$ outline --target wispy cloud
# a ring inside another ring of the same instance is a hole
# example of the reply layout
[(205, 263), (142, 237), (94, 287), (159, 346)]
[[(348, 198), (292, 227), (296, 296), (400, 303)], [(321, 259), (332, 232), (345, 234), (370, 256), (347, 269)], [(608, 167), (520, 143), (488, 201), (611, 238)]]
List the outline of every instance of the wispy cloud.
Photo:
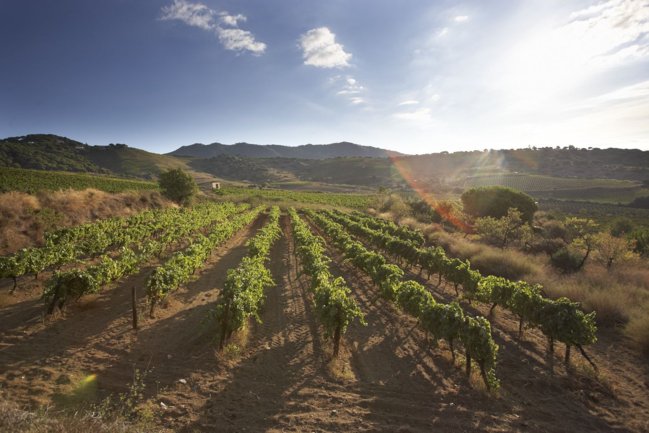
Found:
[(469, 17), (465, 15), (461, 16), (457, 16), (453, 19), (457, 22), (461, 22), (466, 21)]
[(429, 108), (421, 108), (413, 112), (403, 113), (398, 113), (393, 115), (393, 117), (399, 120), (405, 121), (423, 126), (427, 126), (431, 124), (433, 120)]
[(216, 12), (201, 4), (195, 4), (189, 3), (183, 0), (174, 0), (173, 4), (169, 6), (163, 6), (161, 11), (165, 14), (160, 20), (179, 20), (191, 26), (195, 26), (207, 30), (212, 30), (214, 25), (214, 16)]
[(363, 103), (367, 103), (367, 100), (363, 97), (357, 95), (361, 94), (366, 88), (359, 84), (357, 80), (351, 76), (341, 77), (340, 75), (330, 80), (331, 83), (336, 83), (344, 79), (342, 89), (336, 92), (336, 95), (343, 96), (349, 96), (349, 101), (355, 105)]
[[(185, 0), (175, 0), (172, 5), (162, 7), (162, 11), (164, 15), (159, 19), (164, 20), (179, 20), (190, 26), (197, 27), (215, 33), (226, 50), (241, 52), (249, 51), (256, 55), (262, 54), (266, 48), (266, 44), (256, 41), (254, 35), (249, 31), (238, 28), (238, 22), (244, 22), (248, 19), (241, 14), (231, 15), (227, 12), (218, 12), (198, 3), (191, 3)], [(232, 28), (225, 28), (222, 26), (227, 26)]]
[(317, 29), (313, 29), (302, 35), (299, 40), (303, 52), (304, 64), (325, 68), (339, 68), (351, 66), (348, 62), (352, 55), (344, 51), (343, 46), (335, 42), (335, 34), (325, 27), (322, 27)]
[(448, 32), (448, 28), (446, 28), (442, 29), (439, 33), (438, 36), (441, 36), (439, 37), (446, 35)]
[(398, 106), (410, 105), (414, 105), (419, 104), (419, 101), (413, 100), (407, 100), (398, 104)]

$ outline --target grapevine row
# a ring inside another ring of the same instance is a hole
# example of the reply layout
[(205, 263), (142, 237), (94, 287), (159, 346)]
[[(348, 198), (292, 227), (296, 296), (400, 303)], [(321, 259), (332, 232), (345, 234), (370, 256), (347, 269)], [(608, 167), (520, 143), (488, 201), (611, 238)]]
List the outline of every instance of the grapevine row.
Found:
[(368, 251), (360, 242), (356, 241), (344, 230), (342, 225), (308, 209), (304, 213), (332, 239), (333, 243), (352, 264), (370, 276), (375, 285), (379, 285), (379, 296), (395, 303), (398, 308), (419, 320), (420, 326), (434, 336), (435, 340), (444, 339), (449, 343), (452, 355), (455, 361), (453, 342), (459, 340), (465, 348), (467, 364), (467, 375), (470, 375), (472, 359), (479, 365), (482, 378), (488, 389), (499, 387), (499, 382), (495, 375), (496, 358), (498, 347), (491, 337), (491, 328), (489, 322), (483, 317), (466, 317), (458, 303), (445, 304), (436, 302), (431, 293), (415, 281), (401, 281), (404, 274), (397, 266), (387, 264), (385, 258), (380, 254)]
[(274, 242), (281, 237), (282, 232), (279, 224), (280, 208), (274, 205), (269, 212), (270, 221), (257, 235), (246, 243), (249, 248), (248, 256), (243, 259), (241, 265), (236, 269), (229, 269), (226, 281), (215, 306), (211, 309), (203, 320), (203, 329), (211, 322), (216, 323), (217, 327), (216, 339), (219, 339), (220, 350), (234, 331), (244, 328), (247, 320), (251, 316), (261, 323), (258, 312), (263, 303), (263, 293), (264, 289), (275, 285), (270, 272), (264, 265), (270, 254), (270, 249)]
[(265, 210), (267, 206), (261, 205), (249, 212), (237, 216), (232, 219), (214, 227), (207, 236), (199, 235), (192, 245), (183, 251), (175, 253), (164, 265), (156, 268), (148, 279), (146, 285), (146, 291), (151, 307), (150, 313), (153, 318), (156, 304), (162, 300), (170, 293), (180, 287), (183, 283), (187, 282), (196, 269), (200, 268), (209, 257), (214, 249), (229, 239), (237, 232), (254, 221), (259, 214)]
[(105, 285), (129, 274), (137, 273), (141, 264), (149, 261), (155, 256), (159, 257), (167, 246), (172, 242), (179, 241), (189, 236), (194, 232), (199, 231), (246, 209), (250, 205), (241, 205), (225, 204), (220, 206), (204, 208), (211, 211), (208, 215), (198, 211), (189, 211), (181, 213), (187, 217), (183, 220), (177, 218), (173, 220), (177, 225), (174, 229), (167, 232), (162, 240), (150, 240), (139, 246), (137, 253), (126, 246), (120, 247), (118, 260), (113, 259), (107, 254), (103, 256), (98, 264), (81, 269), (75, 269), (65, 272), (55, 271), (47, 284), (42, 297), (47, 302), (52, 299), (48, 308), (48, 314), (52, 313), (58, 301), (60, 309), (68, 297), (78, 299), (85, 294), (98, 292)]
[(392, 237), (387, 233), (376, 231), (355, 222), (340, 214), (324, 211), (326, 215), (344, 226), (352, 233), (365, 239), (372, 244), (395, 256), (399, 259), (404, 258), (410, 266), (420, 266), (420, 273), (425, 269), (429, 275), (435, 274), (454, 284), (457, 293), (458, 286), (462, 286), (464, 298), (484, 303), (492, 304), (491, 311), (499, 305), (507, 309), (519, 317), (519, 333), (523, 332), (523, 324), (527, 320), (527, 328), (538, 328), (548, 339), (550, 350), (554, 351), (554, 341), (566, 344), (566, 362), (569, 362), (570, 347), (575, 346), (594, 368), (597, 368), (582, 346), (593, 344), (596, 340), (595, 312), (586, 315), (579, 307), (579, 303), (563, 298), (553, 300), (543, 297), (541, 293), (542, 289), (540, 285), (531, 286), (523, 281), (513, 282), (503, 278), (492, 276), (482, 277), (478, 271), (470, 269), (470, 262), (447, 258), (442, 247), (420, 249), (413, 245), (408, 246), (399, 239)]
[[(195, 220), (211, 218), (222, 209), (233, 209), (233, 205), (204, 204), (197, 206), (192, 210), (186, 209), (170, 209), (162, 211), (147, 211), (127, 219), (127, 227), (123, 228), (125, 221), (121, 218), (112, 218), (98, 222), (86, 224), (54, 232), (46, 236), (47, 241), (45, 247), (23, 249), (13, 256), (0, 258), (0, 277), (14, 279), (13, 291), (17, 286), (17, 277), (30, 273), (37, 277), (46, 267), (53, 266), (59, 269), (63, 265), (74, 261), (82, 255), (96, 255), (112, 245), (127, 247), (131, 244), (138, 243), (148, 237), (159, 235), (169, 228), (181, 232), (193, 228), (196, 224), (188, 221), (189, 218)], [(166, 233), (166, 242), (170, 238), (177, 238), (187, 233)]]
[(351, 220), (362, 224), (374, 230), (379, 230), (406, 241), (410, 241), (414, 243), (418, 246), (422, 246), (425, 242), (425, 239), (421, 231), (417, 230), (411, 230), (405, 226), (400, 226), (391, 221), (383, 219), (373, 218), (366, 214), (355, 211), (350, 214), (346, 214), (336, 209), (334, 211), (337, 215), (341, 215), (345, 216)]
[(331, 260), (323, 254), (324, 249), (324, 240), (320, 237), (313, 235), (306, 224), (300, 219), (294, 208), (289, 208), (289, 214), (291, 219), (292, 231), (296, 246), (293, 254), (300, 256), (304, 273), (312, 279), (310, 289), (314, 294), (313, 299), (316, 313), (325, 330), (324, 338), (327, 339), (333, 335), (334, 343), (333, 356), (338, 358), (341, 334), (345, 333), (348, 325), (357, 317), (362, 324), (366, 325), (363, 314), (353, 299), (349, 297), (350, 291), (342, 277), (334, 279), (328, 268), (328, 264)]
[(359, 209), (364, 209), (377, 204), (377, 196), (369, 194), (324, 193), (314, 192), (302, 192), (283, 190), (253, 190), (246, 188), (223, 188), (213, 191), (220, 195), (243, 195), (251, 197), (258, 197), (267, 200), (286, 200), (301, 203), (321, 204)]

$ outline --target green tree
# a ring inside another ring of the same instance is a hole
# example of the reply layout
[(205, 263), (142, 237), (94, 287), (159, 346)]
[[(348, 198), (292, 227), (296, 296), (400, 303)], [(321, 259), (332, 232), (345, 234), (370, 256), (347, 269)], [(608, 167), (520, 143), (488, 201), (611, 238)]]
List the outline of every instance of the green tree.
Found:
[(511, 242), (516, 241), (520, 241), (524, 242), (532, 237), (532, 232), (531, 227), (523, 222), (522, 217), (522, 213), (510, 207), (507, 216), (499, 219), (490, 217), (478, 218), (476, 221), (476, 228), (482, 240), (489, 244), (502, 248), (505, 248)]
[(163, 194), (172, 200), (180, 204), (186, 205), (190, 204), (198, 192), (198, 186), (192, 176), (185, 172), (180, 168), (172, 169), (171, 168), (162, 172), (159, 176), (159, 186), (162, 193)]
[(475, 218), (486, 217), (501, 218), (507, 216), (509, 209), (514, 208), (521, 212), (521, 217), (524, 222), (530, 224), (532, 223), (534, 213), (538, 211), (538, 207), (533, 198), (523, 192), (515, 190), (511, 188), (499, 186), (491, 186), (487, 187), (476, 187), (465, 190), (461, 197), (465, 213)]
[(636, 241), (632, 239), (630, 240), (615, 237), (607, 233), (603, 233), (598, 235), (597, 241), (594, 248), (594, 258), (596, 262), (607, 269), (611, 269), (614, 265), (623, 264), (627, 264), (635, 262), (640, 255), (634, 252)]

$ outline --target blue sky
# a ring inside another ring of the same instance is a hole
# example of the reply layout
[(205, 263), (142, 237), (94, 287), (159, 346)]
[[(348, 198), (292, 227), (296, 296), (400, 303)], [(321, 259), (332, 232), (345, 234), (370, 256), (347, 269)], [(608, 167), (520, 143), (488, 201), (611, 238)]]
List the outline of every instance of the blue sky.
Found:
[(54, 133), (92, 144), (124, 143), (161, 154), (195, 142), (279, 144), (292, 145), (349, 141), (411, 153), (536, 146), (623, 147), (649, 150), (649, 0), (410, 1), (366, 0), (344, 1), (284, 0), (280, 1), (160, 0), (0, 0), (0, 137), (38, 133)]

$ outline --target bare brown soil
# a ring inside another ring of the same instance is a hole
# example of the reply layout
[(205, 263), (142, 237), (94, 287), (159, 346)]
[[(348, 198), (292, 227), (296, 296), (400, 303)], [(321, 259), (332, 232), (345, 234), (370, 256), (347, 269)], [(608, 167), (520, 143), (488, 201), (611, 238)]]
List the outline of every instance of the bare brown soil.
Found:
[[(574, 370), (565, 370), (558, 348), (555, 358), (547, 357), (543, 340), (536, 331), (529, 331), (523, 342), (517, 342), (517, 321), (507, 313), (499, 310), (492, 320), (494, 337), (500, 346), (498, 374), (503, 387), (493, 395), (487, 394), (478, 378), (465, 378), (460, 357), (453, 366), (448, 348), (443, 343), (437, 348), (431, 347), (413, 319), (395, 310), (389, 302), (373, 300), (375, 292), (368, 277), (343, 261), (335, 249), (328, 248), (333, 275), (345, 278), (365, 316), (367, 327), (355, 321), (345, 334), (344, 363), (348, 361), (351, 369), (345, 380), (329, 367), (330, 343), (322, 340), (308, 289), (308, 277), (298, 275), (287, 216), (281, 220), (285, 235), (274, 245), (269, 266), (277, 286), (267, 290), (261, 324), (253, 324), (247, 332), (247, 342), (238, 356), (217, 355), (210, 341), (214, 329), (199, 334), (203, 317), (217, 297), (228, 270), (237, 266), (248, 249), (243, 245), (267, 220), (262, 217), (219, 249), (191, 283), (170, 297), (168, 308), (160, 308), (154, 320), (143, 314), (139, 332), (131, 329), (131, 286), (137, 286), (142, 310), (146, 310), (142, 287), (150, 267), (110, 288), (71, 305), (63, 315), (50, 320), (42, 319), (39, 282), (9, 298), (5, 288), (0, 296), (0, 397), (33, 409), (45, 404), (73, 407), (83, 401), (97, 402), (111, 393), (124, 392), (132, 381), (134, 368), (150, 369), (145, 394), (159, 407), (158, 427), (178, 431), (381, 431), (649, 431), (649, 368), (626, 345), (617, 332), (604, 330), (590, 350), (602, 372), (598, 381), (584, 372), (583, 362), (574, 355)], [(427, 285), (439, 300), (450, 301), (455, 298), (452, 288), (440, 288), (414, 274), (407, 275)], [(465, 311), (486, 314), (486, 307), (471, 308), (464, 302)]]

